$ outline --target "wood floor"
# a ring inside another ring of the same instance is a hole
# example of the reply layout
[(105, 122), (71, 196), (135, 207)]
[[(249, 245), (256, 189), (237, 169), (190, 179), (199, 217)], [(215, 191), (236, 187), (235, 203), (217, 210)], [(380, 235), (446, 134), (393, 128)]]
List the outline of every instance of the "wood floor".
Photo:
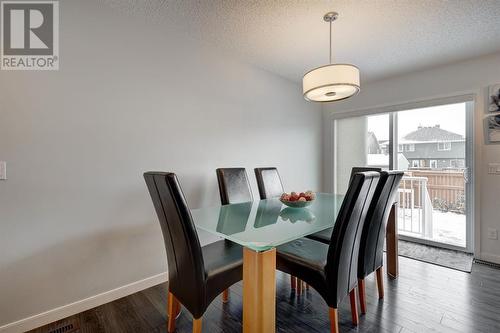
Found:
[[(339, 309), (340, 332), (347, 332), (500, 332), (500, 270), (475, 264), (471, 274), (461, 272), (405, 258), (400, 258), (400, 278), (396, 280), (385, 279), (385, 299), (378, 301), (374, 275), (366, 279), (367, 305), (367, 315), (361, 316), (358, 328), (352, 327), (348, 297)], [(65, 319), (76, 322), (80, 328), (72, 332), (166, 332), (167, 285), (160, 285)], [(319, 295), (312, 288), (299, 297), (290, 291), (289, 276), (277, 273), (277, 332), (329, 332), (328, 309)], [(240, 282), (231, 288), (230, 300), (227, 304), (223, 304), (220, 297), (213, 302), (205, 314), (203, 320), (203, 332), (241, 332), (242, 304), (242, 286)], [(177, 322), (177, 332), (191, 332), (192, 324), (191, 316), (184, 308)], [(53, 324), (31, 331), (35, 333), (45, 333), (56, 327)]]

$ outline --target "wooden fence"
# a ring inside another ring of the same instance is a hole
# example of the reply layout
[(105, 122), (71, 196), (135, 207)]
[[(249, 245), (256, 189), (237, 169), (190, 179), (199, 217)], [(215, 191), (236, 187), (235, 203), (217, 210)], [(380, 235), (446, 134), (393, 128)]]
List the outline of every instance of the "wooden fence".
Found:
[[(405, 176), (412, 177), (423, 177), (427, 179), (427, 190), (434, 208), (441, 210), (448, 211), (465, 212), (465, 187), (464, 170), (426, 170), (412, 169), (405, 172)], [(407, 188), (410, 186), (415, 192), (415, 207), (420, 207), (422, 196), (418, 194), (421, 190), (420, 185), (416, 182), (409, 183), (409, 181), (403, 178), (400, 188)]]

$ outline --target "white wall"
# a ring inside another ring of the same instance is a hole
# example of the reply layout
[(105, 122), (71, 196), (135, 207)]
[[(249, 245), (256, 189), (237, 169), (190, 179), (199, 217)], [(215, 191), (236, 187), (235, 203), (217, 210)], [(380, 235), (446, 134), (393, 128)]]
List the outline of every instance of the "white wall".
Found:
[(8, 163), (8, 180), (0, 183), (0, 326), (164, 272), (166, 268), (166, 257), (159, 227), (142, 175), (145, 170), (161, 170), (177, 172), (191, 208), (219, 204), (215, 173), (216, 167), (247, 166), (255, 196), (257, 192), (252, 169), (258, 166), (278, 166), (287, 189), (319, 189), (321, 185), (321, 108), (303, 100), (300, 85), (239, 62), (220, 52), (198, 43), (173, 27), (147, 24), (137, 19), (122, 16), (92, 1), (60, 1), (60, 70), (52, 72), (0, 71), (0, 159)]
[(468, 61), (431, 69), (370, 83), (362, 86), (360, 94), (353, 98), (337, 104), (330, 104), (323, 109), (325, 141), (324, 178), (325, 184), (332, 184), (332, 162), (331, 127), (330, 115), (336, 113), (355, 112), (362, 109), (384, 108), (388, 106), (472, 93), (476, 94), (474, 122), (475, 140), (475, 209), (476, 236), (475, 251), (476, 257), (486, 260), (500, 263), (500, 241), (487, 239), (487, 228), (500, 229), (500, 216), (498, 212), (498, 199), (500, 195), (500, 177), (487, 174), (487, 163), (492, 162), (500, 162), (500, 145), (484, 145), (483, 120), (485, 113), (485, 104), (487, 100), (487, 86), (494, 83), (500, 83), (500, 53)]

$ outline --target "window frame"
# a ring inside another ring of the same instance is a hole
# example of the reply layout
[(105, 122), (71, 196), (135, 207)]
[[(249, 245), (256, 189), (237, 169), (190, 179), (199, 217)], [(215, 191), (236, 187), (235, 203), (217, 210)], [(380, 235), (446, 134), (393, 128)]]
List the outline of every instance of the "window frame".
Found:
[(406, 149), (407, 147), (406, 151), (409, 152), (415, 152), (415, 144), (413, 143), (409, 144), (406, 144)]
[[(336, 192), (337, 181), (336, 183), (337, 173), (335, 166), (337, 162), (336, 143), (337, 121), (344, 118), (383, 114), (390, 113), (390, 141), (388, 145), (390, 158), (390, 169), (397, 167), (398, 159), (398, 136), (398, 112), (442, 105), (466, 103), (466, 136), (471, 139), (466, 141), (466, 158), (464, 166), (467, 177), (466, 196), (471, 199), (467, 201), (467, 243), (465, 251), (469, 253), (480, 253), (480, 245), (478, 218), (479, 214), (476, 208), (476, 193), (475, 149), (478, 140), (475, 135), (475, 114), (478, 110), (477, 97), (483, 92), (479, 90), (471, 90), (455, 94), (451, 94), (435, 98), (428, 98), (424, 97), (399, 103), (383, 104), (374, 106), (347, 108), (338, 113), (328, 109), (326, 116), (329, 121), (325, 137), (326, 146), (325, 169), (334, 171), (326, 174), (325, 185), (327, 191)], [(443, 247), (463, 251), (463, 248), (450, 245), (438, 244)]]
[[(452, 145), (451, 141), (438, 141), (437, 144), (437, 151), (451, 151), (452, 149)], [(443, 148), (440, 148), (440, 144), (443, 144)]]

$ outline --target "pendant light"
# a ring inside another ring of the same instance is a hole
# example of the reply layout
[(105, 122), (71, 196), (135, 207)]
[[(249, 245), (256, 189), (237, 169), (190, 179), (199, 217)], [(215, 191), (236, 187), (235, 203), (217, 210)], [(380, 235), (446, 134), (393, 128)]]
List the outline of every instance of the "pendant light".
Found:
[(323, 16), (324, 21), (328, 22), (330, 26), (330, 51), (329, 56), (330, 64), (313, 69), (306, 73), (303, 78), (303, 95), (306, 100), (316, 102), (327, 102), (336, 101), (348, 98), (358, 93), (360, 89), (359, 69), (355, 66), (350, 64), (333, 64), (332, 59), (332, 24), (338, 17), (338, 13), (334, 12), (329, 12)]

